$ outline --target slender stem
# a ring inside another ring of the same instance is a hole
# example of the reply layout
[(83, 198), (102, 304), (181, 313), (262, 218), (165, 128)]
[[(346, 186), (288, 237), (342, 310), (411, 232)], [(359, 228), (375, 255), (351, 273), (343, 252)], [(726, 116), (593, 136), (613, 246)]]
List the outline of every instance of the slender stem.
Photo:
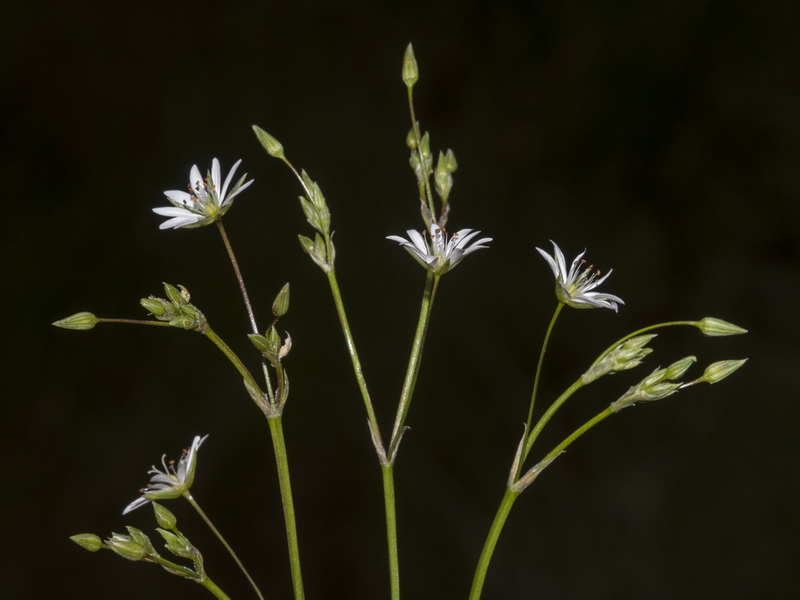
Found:
[(399, 600), (400, 596), (400, 587), (399, 564), (397, 536), (397, 526), (395, 504), (395, 498), (393, 468), (392, 464), (381, 464), (383, 481), (387, 536), (390, 578), (391, 600)]
[[(253, 376), (235, 352), (205, 323), (199, 330), (222, 351), (253, 390), (261, 392), (261, 389)], [(262, 398), (260, 402), (253, 398), (254, 402), (269, 416), (274, 413), (273, 407)]]
[(390, 442), (388, 454), (389, 460), (393, 462), (403, 432), (403, 428), (410, 406), (420, 367), (420, 361), (437, 288), (441, 277), (428, 271), (421, 305), (417, 328), (413, 342), (409, 361)]
[(163, 321), (142, 320), (134, 319), (112, 318), (98, 318), (97, 321), (99, 323), (111, 323), (126, 324), (147, 325), (151, 325), (165, 327), (169, 327), (170, 326), (169, 322)]
[(507, 488), (505, 492), (491, 527), (483, 548), (474, 576), (472, 586), (468, 600), (479, 600), (481, 595), (489, 565), (498, 540), (501, 532), (512, 507), (516, 499), (519, 495), (519, 492), (514, 492)]
[(347, 317), (336, 276), (335, 270), (331, 269), (327, 276), (346, 343), (359, 389), (363, 399), (374, 441), (383, 448), (383, 444), (376, 416), (374, 411), (361, 365)]
[(220, 600), (230, 600), (229, 596), (222, 591), (211, 579), (206, 576), (206, 577), (199, 582), (202, 586), (209, 590), (214, 596)]
[(290, 563), (295, 600), (303, 600), (304, 594), (295, 517), (287, 453), (283, 431), (281, 417), (277, 416), (268, 419), (277, 463), (279, 483), (283, 507)]
[(551, 334), (554, 328), (555, 323), (565, 304), (559, 302), (551, 319), (545, 335), (541, 349), (536, 371), (530, 404), (526, 426), (526, 431), (529, 431), (531, 426), (535, 402), (537, 394), (544, 357), (546, 352)]
[(183, 495), (196, 511), (226, 549), (236, 563), (251, 585), (260, 599), (264, 600), (264, 597), (253, 579), (235, 552), (196, 501), (188, 490)]
[[(469, 600), (480, 600), (487, 570), (501, 532), (515, 500), (524, 489), (517, 491), (507, 488), (489, 532), (475, 572)], [(554, 459), (570, 445), (590, 429), (614, 413), (609, 406), (594, 417), (575, 430), (540, 461), (532, 470), (541, 470)]]
[(566, 449), (570, 445), (590, 429), (606, 418), (614, 414), (613, 410), (609, 406), (578, 428), (558, 445), (539, 462), (545, 463), (553, 459)]
[(597, 359), (591, 364), (590, 369), (594, 366), (610, 352), (618, 346), (631, 338), (638, 336), (648, 331), (671, 326), (689, 325), (693, 326), (697, 325), (695, 321), (672, 321), (651, 325), (633, 332), (621, 338), (615, 342), (599, 355)]
[(526, 440), (525, 447), (520, 464), (519, 470), (521, 466), (528, 455), (535, 441), (543, 428), (565, 401), (575, 393), (575, 392), (586, 384), (579, 378), (564, 392), (556, 399), (540, 418)]
[(253, 332), (258, 334), (258, 329), (254, 314), (247, 290), (237, 261), (224, 227), (221, 220), (217, 220), (216, 223), (235, 273), (249, 318)]

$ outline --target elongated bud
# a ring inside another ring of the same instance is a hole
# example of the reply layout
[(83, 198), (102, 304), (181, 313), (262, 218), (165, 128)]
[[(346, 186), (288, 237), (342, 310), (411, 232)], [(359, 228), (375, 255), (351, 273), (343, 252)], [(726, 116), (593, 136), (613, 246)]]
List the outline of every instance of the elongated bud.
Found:
[(711, 336), (725, 336), (743, 334), (748, 332), (747, 330), (723, 320), (710, 317), (706, 317), (701, 320), (694, 323), (694, 324), (704, 335)]
[[(406, 143), (409, 149), (414, 150), (417, 148), (417, 144), (415, 131), (413, 127), (409, 131), (406, 138)], [(416, 155), (412, 154), (412, 158)], [(414, 168), (414, 165), (411, 166)]]
[(724, 379), (743, 366), (748, 359), (742, 359), (740, 360), (726, 360), (713, 363), (706, 368), (702, 376), (696, 380), (685, 385), (692, 385), (698, 383), (707, 383), (714, 384)]
[(89, 312), (80, 312), (68, 317), (52, 323), (52, 325), (61, 328), (76, 330), (91, 330), (100, 321), (95, 315)]
[(617, 400), (610, 405), (613, 412), (617, 412), (638, 402), (647, 402), (656, 401), (667, 397), (678, 391), (684, 385), (680, 382), (674, 382), (673, 379), (682, 376), (685, 372), (697, 359), (693, 356), (688, 356), (663, 369), (657, 369), (638, 384), (632, 387)]
[(402, 72), (402, 77), (403, 81), (408, 88), (412, 88), (418, 80), (419, 75), (417, 63), (413, 51), (412, 45), (410, 42), (406, 49), (404, 56)]
[(165, 294), (170, 301), (177, 306), (179, 306), (184, 303), (184, 298), (180, 290), (174, 286), (167, 283), (163, 283), (164, 287)]
[(186, 537), (181, 534), (175, 534), (160, 528), (156, 530), (162, 537), (166, 543), (166, 548), (171, 552), (177, 556), (190, 559), (196, 555), (196, 551), (193, 545)]
[(142, 298), (140, 301), (141, 306), (143, 307), (150, 313), (157, 317), (165, 315), (167, 312), (167, 307), (165, 307), (164, 302), (160, 299), (152, 297), (147, 298)]
[(103, 543), (100, 537), (94, 534), (86, 533), (82, 534), (77, 534), (68, 538), (83, 548), (91, 552), (95, 552), (99, 550), (103, 547)]
[(273, 302), (272, 307), (273, 316), (282, 317), (288, 312), (289, 304), (289, 282), (283, 286)]
[(683, 376), (690, 366), (698, 360), (695, 356), (688, 356), (678, 361), (677, 361), (664, 370), (664, 379), (667, 380), (673, 381)]
[(285, 159), (284, 150), (281, 143), (267, 132), (256, 125), (252, 125), (252, 128), (256, 135), (258, 140), (270, 156), (281, 159)]

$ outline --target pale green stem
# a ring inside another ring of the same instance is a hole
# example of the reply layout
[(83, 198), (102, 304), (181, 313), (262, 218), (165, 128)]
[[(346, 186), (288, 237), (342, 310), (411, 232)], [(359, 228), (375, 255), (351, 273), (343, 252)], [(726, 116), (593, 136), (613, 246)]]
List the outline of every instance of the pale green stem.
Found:
[(220, 600), (230, 600), (229, 596), (222, 591), (211, 579), (206, 576), (203, 580), (199, 581), (200, 585), (201, 585), (211, 592), (214, 596)]
[[(514, 502), (521, 492), (515, 492), (507, 487), (486, 540), (476, 569), (470, 594), (469, 600), (480, 600), (488, 568), (499, 537)], [(609, 407), (585, 423), (566, 438), (541, 460), (539, 464), (546, 464), (550, 462), (587, 431), (609, 416), (615, 413)]]
[(555, 323), (565, 304), (559, 302), (549, 323), (541, 349), (535, 375), (528, 416), (526, 423), (526, 431), (530, 431), (540, 378), (544, 358)]
[[(199, 505), (188, 490), (184, 492), (183, 496), (192, 506), (222, 544), (236, 563), (239, 568), (245, 576), (255, 591), (260, 600), (264, 600), (263, 595), (254, 581), (235, 552)], [(218, 589), (212, 582), (215, 588)]]
[[(250, 322), (253, 333), (258, 334), (259, 332), (251, 303), (241, 271), (225, 229), (221, 220), (217, 220), (216, 223), (221, 236), (236, 277)], [(270, 402), (274, 404), (275, 400), (268, 368), (266, 360), (262, 360), (262, 367), (268, 395)]]
[(253, 333), (259, 333), (251, 302), (247, 291), (241, 271), (224, 227), (221, 220), (217, 220), (216, 223), (235, 273), (236, 278), (242, 295)]
[[(238, 356), (206, 323), (198, 330), (210, 340), (222, 351), (237, 370), (253, 389), (260, 391), (260, 387), (250, 372)], [(266, 401), (262, 401), (262, 403), (256, 402), (260, 409), (269, 417), (274, 411), (272, 405)]]
[(393, 462), (403, 431), (420, 368), (420, 361), (437, 288), (441, 277), (428, 271), (420, 309), (420, 313), (404, 382), (388, 451), (389, 461)]
[[(335, 270), (331, 269), (327, 274), (328, 280), (347, 347), (356, 379), (366, 410), (370, 427), (374, 441), (383, 449), (383, 444), (377, 420), (370, 397), (353, 336), (349, 324), (336, 276)], [(378, 457), (383, 461), (386, 457)]]
[(397, 528), (395, 504), (395, 497), (393, 473), (393, 464), (382, 464), (381, 467), (383, 480), (387, 538), (390, 580), (391, 600), (400, 600), (400, 587), (399, 562), (397, 536)]
[(437, 219), (434, 204), (433, 197), (428, 176), (426, 171), (425, 160), (422, 154), (422, 138), (418, 122), (415, 115), (415, 111), (413, 101), (413, 94), (412, 87), (407, 87), (410, 116), (417, 146), (417, 152), (420, 164), (423, 170), (424, 178), (425, 192), (426, 198), (432, 219)]
[(294, 594), (295, 600), (303, 600), (304, 594), (297, 533), (288, 461), (282, 425), (281, 416), (268, 418), (276, 458), (286, 531)]

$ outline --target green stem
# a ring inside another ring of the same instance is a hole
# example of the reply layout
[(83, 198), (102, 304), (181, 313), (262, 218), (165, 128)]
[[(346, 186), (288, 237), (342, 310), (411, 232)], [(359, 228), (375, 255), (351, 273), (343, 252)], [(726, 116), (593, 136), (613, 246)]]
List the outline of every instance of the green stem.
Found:
[(479, 600), (481, 595), (489, 565), (501, 532), (512, 507), (516, 499), (519, 495), (519, 492), (514, 492), (507, 488), (505, 492), (491, 527), (483, 548), (474, 576), (469, 598), (469, 600)]
[(420, 367), (420, 361), (437, 288), (441, 277), (428, 271), (420, 309), (420, 313), (404, 382), (390, 442), (388, 454), (389, 461), (393, 462), (402, 436), (404, 424), (409, 410)]
[[(343, 332), (357, 382), (366, 410), (373, 440), (376, 445), (376, 451), (383, 452), (383, 444), (377, 420), (370, 397), (366, 382), (347, 317), (335, 272), (332, 268), (327, 274), (328, 281), (330, 286), (340, 323)], [(386, 460), (386, 456), (378, 456), (382, 463)]]
[(165, 321), (140, 320), (136, 319), (110, 318), (98, 318), (97, 321), (99, 323), (111, 323), (126, 324), (147, 325), (151, 325), (164, 327), (168, 327), (171, 325)]
[(428, 173), (426, 161), (422, 153), (422, 138), (415, 112), (413, 101), (413, 94), (412, 87), (407, 87), (410, 116), (417, 146), (417, 154), (424, 177), (424, 189), (428, 205), (432, 219), (437, 220), (431, 188)]
[(597, 359), (592, 364), (589, 369), (594, 366), (610, 352), (618, 346), (628, 340), (649, 331), (670, 326), (678, 326), (683, 325), (696, 326), (696, 321), (671, 321), (648, 326), (633, 332), (627, 335), (615, 342), (599, 355)]
[(279, 483), (283, 507), (284, 517), (295, 600), (303, 600), (304, 594), (295, 517), (288, 460), (283, 431), (281, 417), (268, 418), (277, 464)]
[[(239, 568), (245, 576), (257, 594), (260, 600), (264, 600), (263, 595), (235, 552), (196, 501), (188, 490), (183, 495), (196, 511), (222, 544), (236, 563)], [(215, 588), (217, 587), (212, 582)]]
[(235, 273), (236, 278), (243, 298), (253, 332), (257, 334), (258, 330), (256, 321), (253, 310), (240, 268), (237, 261), (224, 227), (221, 220), (217, 220), (216, 223)]
[(199, 583), (213, 594), (217, 598), (220, 600), (230, 600), (229, 596), (222, 591), (211, 579), (206, 576), (203, 580), (199, 581)]
[(557, 319), (565, 304), (559, 302), (550, 321), (542, 346), (537, 366), (526, 425), (526, 431), (530, 431), (534, 409), (535, 402), (537, 394), (544, 357), (548, 346), (550, 337)]
[[(238, 356), (207, 324), (199, 329), (201, 333), (214, 343), (225, 355), (253, 390), (261, 391), (260, 387), (253, 376)], [(270, 404), (265, 401), (258, 402), (254, 397), (253, 400), (268, 417), (274, 413), (274, 410)]]
[(400, 585), (396, 514), (395, 505), (395, 497), (393, 471), (393, 464), (381, 464), (383, 482), (387, 537), (389, 564), (391, 600), (399, 600), (400, 596)]
[[(469, 600), (479, 600), (481, 595), (488, 567), (501, 532), (515, 500), (526, 488), (515, 490), (508, 487), (505, 492), (489, 532), (476, 569), (470, 594)], [(532, 470), (540, 471), (545, 467), (570, 445), (590, 429), (609, 416), (615, 413), (608, 407), (574, 431), (541, 460)]]
[(519, 465), (519, 471), (525, 459), (528, 455), (535, 441), (543, 428), (565, 401), (575, 393), (575, 392), (586, 384), (579, 378), (564, 392), (556, 399), (540, 418), (533, 429), (528, 436), (525, 445)]

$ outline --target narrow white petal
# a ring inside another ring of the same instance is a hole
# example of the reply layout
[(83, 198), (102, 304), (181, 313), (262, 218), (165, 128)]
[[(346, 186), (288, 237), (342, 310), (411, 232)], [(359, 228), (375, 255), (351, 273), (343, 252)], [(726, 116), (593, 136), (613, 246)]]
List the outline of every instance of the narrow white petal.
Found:
[(161, 207), (153, 208), (152, 211), (157, 214), (164, 216), (175, 217), (194, 217), (194, 213), (185, 208), (170, 206), (172, 207)]
[(190, 171), (190, 180), (189, 182), (192, 189), (203, 188), (203, 178), (197, 165), (193, 165)]
[[(219, 193), (219, 197), (224, 200), (230, 183), (234, 175), (236, 170), (242, 161), (240, 158), (233, 166), (228, 174), (220, 192)], [(216, 181), (214, 182), (218, 185)]]
[(557, 280), (560, 279), (561, 272), (560, 274), (559, 266), (553, 258), (548, 253), (537, 247), (536, 249), (547, 262)]
[(217, 158), (212, 159), (211, 180), (210, 184), (218, 190), (221, 182), (221, 173), (220, 164)]

